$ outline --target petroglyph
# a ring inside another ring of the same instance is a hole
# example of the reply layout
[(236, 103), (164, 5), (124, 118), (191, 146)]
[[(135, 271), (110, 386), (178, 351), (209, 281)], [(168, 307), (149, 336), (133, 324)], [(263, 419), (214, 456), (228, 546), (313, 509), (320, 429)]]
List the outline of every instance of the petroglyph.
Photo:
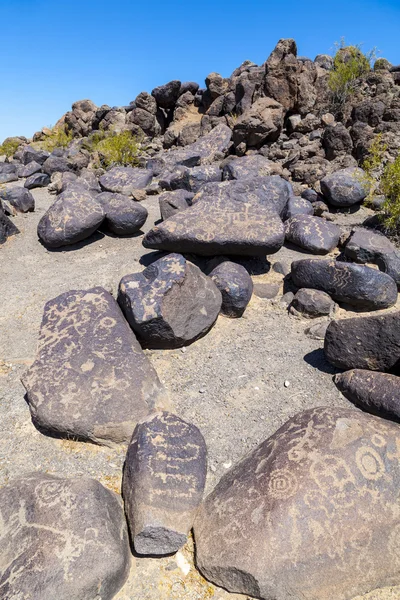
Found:
[(170, 413), (162, 412), (137, 425), (126, 458), (123, 480), (123, 493), (126, 513), (135, 550), (141, 554), (167, 554), (177, 551), (186, 541), (188, 533), (192, 526), (194, 517), (203, 495), (207, 468), (206, 461), (206, 446), (199, 429)]

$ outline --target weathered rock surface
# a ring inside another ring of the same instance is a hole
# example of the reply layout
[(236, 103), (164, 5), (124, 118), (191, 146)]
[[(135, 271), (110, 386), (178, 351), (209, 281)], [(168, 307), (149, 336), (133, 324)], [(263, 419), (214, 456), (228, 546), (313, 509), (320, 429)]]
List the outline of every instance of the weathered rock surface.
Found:
[(326, 222), (324, 218), (308, 215), (298, 215), (292, 217), (285, 222), (286, 240), (314, 254), (326, 254), (333, 250), (338, 244), (341, 233), (340, 228), (333, 224)]
[(228, 472), (202, 504), (194, 524), (197, 564), (205, 577), (230, 591), (245, 594), (265, 600), (347, 600), (379, 587), (392, 585), (398, 582), (400, 517), (397, 510), (400, 473), (399, 467), (398, 426), (355, 410), (318, 408), (297, 414)]
[(295, 295), (291, 305), (291, 312), (298, 313), (304, 316), (312, 318), (323, 316), (328, 316), (332, 314), (336, 305), (330, 296), (323, 291), (310, 289), (304, 288), (306, 289), (300, 289)]
[(344, 255), (353, 260), (360, 263), (370, 263), (377, 264), (379, 269), (391, 276), (396, 282), (399, 287), (400, 283), (400, 253), (392, 242), (385, 236), (367, 229), (360, 228), (355, 231), (346, 245), (344, 249)]
[(133, 167), (114, 167), (102, 175), (99, 180), (102, 190), (127, 195), (131, 195), (135, 190), (142, 189), (149, 185), (152, 179), (152, 173), (150, 170)]
[(194, 195), (193, 193), (183, 189), (176, 190), (162, 193), (159, 197), (159, 202), (160, 212), (162, 220), (166, 220), (166, 219), (180, 211), (185, 210), (189, 206), (191, 206)]
[(34, 211), (35, 205), (34, 198), (30, 191), (23, 187), (16, 186), (11, 188), (0, 190), (0, 199), (4, 200), (8, 203), (18, 212), (26, 213), (27, 212)]
[(298, 215), (314, 215), (314, 209), (313, 204), (304, 198), (296, 196), (291, 196), (288, 201), (285, 213), (285, 218), (286, 220)]
[(50, 177), (53, 173), (60, 172), (67, 172), (71, 170), (69, 162), (66, 158), (62, 156), (58, 156), (50, 155), (43, 164), (42, 168), (45, 174), (46, 172)]
[(66, 436), (71, 435), (82, 440), (89, 440), (102, 444), (128, 442), (137, 422), (152, 412), (163, 407), (164, 391), (154, 370), (145, 355), (112, 296), (101, 287), (91, 289), (67, 292), (48, 302), (45, 306), (39, 339), (37, 357), (22, 379), (33, 421), (38, 427), (49, 433)]
[(198, 192), (202, 186), (210, 182), (221, 182), (222, 173), (218, 165), (212, 164), (214, 165), (202, 165), (191, 168), (185, 167), (181, 165), (174, 168), (172, 171), (168, 170), (160, 175), (159, 180), (159, 184), (162, 189), (169, 190), (184, 189), (194, 193)]
[(233, 140), (236, 147), (243, 143), (248, 147), (259, 147), (268, 142), (273, 142), (279, 137), (283, 124), (284, 109), (280, 103), (273, 99), (268, 97), (264, 97), (255, 101), (253, 105), (238, 118), (233, 130)]
[(242, 316), (251, 298), (253, 291), (253, 284), (252, 279), (247, 270), (242, 265), (234, 263), (230, 261), (223, 261), (211, 270), (209, 276), (220, 291), (222, 296), (222, 300), (221, 313), (229, 317), (234, 318)]
[(35, 173), (29, 177), (25, 180), (24, 187), (30, 190), (35, 188), (42, 187), (46, 187), (50, 182), (50, 176), (44, 173)]
[(230, 161), (223, 167), (223, 180), (238, 179), (252, 179), (255, 177), (264, 177), (272, 175), (272, 166), (271, 161), (262, 156), (257, 154), (258, 155), (252, 155), (240, 157)]
[(117, 496), (93, 479), (85, 478), (64, 479), (42, 473), (32, 473), (13, 481), (0, 489), (0, 586), (2, 600), (48, 600), (52, 599), (67, 600), (77, 599), (82, 600), (111, 600), (127, 579), (131, 563), (127, 529), (121, 504)]
[(105, 212), (100, 202), (88, 191), (79, 187), (75, 189), (70, 188), (66, 191), (60, 194), (52, 205), (48, 209), (39, 222), (37, 231), (40, 239), (48, 247), (55, 248), (76, 243), (87, 238), (95, 232), (104, 220), (105, 216)]
[(270, 208), (254, 201), (250, 198), (245, 199), (240, 193), (240, 198), (234, 197), (210, 197), (209, 199), (199, 200), (192, 206), (174, 215), (148, 232), (143, 239), (143, 247), (178, 252), (186, 252), (209, 256), (225, 254), (248, 255), (262, 255), (271, 254), (279, 250), (284, 240), (284, 229), (283, 224), (277, 213)]
[(138, 424), (134, 433), (128, 450), (123, 473), (123, 494), (126, 514), (135, 551), (140, 554), (151, 555), (163, 555), (175, 552), (185, 544), (204, 491), (207, 468), (207, 451), (204, 439), (198, 428), (167, 412), (161, 412)]
[(363, 177), (365, 175), (362, 169), (350, 167), (335, 172), (323, 178), (320, 183), (322, 192), (327, 200), (332, 206), (341, 207), (348, 207), (358, 203), (365, 199), (368, 194), (368, 188)]
[(6, 243), (7, 238), (11, 236), (19, 233), (18, 228), (14, 224), (5, 214), (2, 206), (0, 201), (0, 244)]
[(10, 183), (18, 180), (18, 176), (16, 172), (0, 172), (0, 184)]
[(212, 197), (221, 200), (233, 200), (236, 202), (251, 202), (256, 204), (260, 203), (264, 206), (275, 211), (278, 215), (283, 216), (292, 193), (292, 188), (289, 182), (277, 175), (262, 177), (255, 177), (251, 179), (239, 180), (231, 180), (220, 183), (208, 183), (203, 186), (193, 199), (193, 203), (203, 200), (209, 201)]
[(18, 173), (18, 177), (28, 177), (32, 175), (41, 171), (42, 169), (42, 165), (35, 161), (31, 161), (26, 165), (22, 165), (18, 168), (17, 173)]
[(309, 259), (292, 262), (292, 278), (295, 285), (300, 288), (309, 288), (321, 290), (330, 295), (335, 301), (345, 303), (366, 310), (373, 310), (387, 308), (394, 305), (397, 299), (397, 287), (394, 281), (390, 276), (375, 269), (362, 265), (341, 262), (333, 260)]
[(326, 333), (324, 347), (325, 354), (329, 362), (340, 369), (367, 369), (377, 371), (385, 371), (397, 368), (400, 357), (400, 312), (346, 319), (331, 322)]
[(23, 148), (21, 154), (21, 164), (26, 165), (33, 161), (42, 165), (46, 160), (49, 156), (49, 152), (42, 150), (36, 149), (28, 145)]
[(119, 284), (118, 301), (130, 325), (144, 346), (151, 348), (176, 348), (189, 344), (206, 334), (216, 321), (222, 302), (221, 295), (213, 281), (202, 273), (199, 268), (189, 262), (180, 254), (170, 254), (154, 262), (141, 273), (137, 273), (124, 276)]
[(144, 224), (148, 216), (148, 212), (146, 208), (131, 198), (122, 194), (108, 192), (104, 192), (96, 196), (96, 201), (100, 203), (103, 208), (105, 215), (105, 224), (110, 231), (117, 235), (129, 235), (138, 232)]

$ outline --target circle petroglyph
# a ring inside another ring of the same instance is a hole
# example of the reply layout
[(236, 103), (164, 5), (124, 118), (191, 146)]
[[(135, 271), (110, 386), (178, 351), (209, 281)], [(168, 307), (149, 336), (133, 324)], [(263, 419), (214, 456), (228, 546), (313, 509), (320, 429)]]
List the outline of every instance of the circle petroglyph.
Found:
[(293, 473), (286, 469), (278, 469), (270, 473), (268, 485), (268, 494), (275, 499), (287, 499), (293, 496), (296, 492), (298, 488), (298, 484), (297, 479)]
[(364, 477), (369, 480), (376, 480), (382, 477), (385, 472), (385, 466), (378, 452), (374, 448), (363, 446), (357, 450), (356, 457), (356, 463), (358, 468)]

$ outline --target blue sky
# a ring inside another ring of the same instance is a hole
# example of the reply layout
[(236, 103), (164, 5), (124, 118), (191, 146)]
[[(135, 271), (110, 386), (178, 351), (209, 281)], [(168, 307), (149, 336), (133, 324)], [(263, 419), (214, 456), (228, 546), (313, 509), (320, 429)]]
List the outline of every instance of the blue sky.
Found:
[(101, 0), (0, 0), (0, 141), (10, 135), (31, 135), (43, 126), (51, 126), (77, 99), (90, 98), (97, 104), (126, 105), (142, 90), (150, 91), (154, 87), (173, 79), (198, 81), (202, 85), (208, 72), (215, 71), (227, 76), (246, 59), (262, 64), (281, 37), (293, 37), (297, 41), (299, 54), (314, 58), (317, 53), (332, 53), (335, 42), (344, 36), (347, 43), (363, 43), (363, 50), (376, 46), (382, 55), (395, 64), (400, 64), (400, 0), (348, 1), (336, 0), (332, 2), (288, 0), (275, 1), (233, 0), (222, 2), (218, 0), (187, 1)]

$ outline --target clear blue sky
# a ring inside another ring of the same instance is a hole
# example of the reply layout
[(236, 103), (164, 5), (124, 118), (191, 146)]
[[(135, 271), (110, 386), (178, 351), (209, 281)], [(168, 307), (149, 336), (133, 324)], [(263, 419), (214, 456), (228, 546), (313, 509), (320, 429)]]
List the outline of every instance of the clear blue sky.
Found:
[(153, 87), (174, 79), (198, 81), (201, 85), (209, 72), (215, 71), (227, 76), (246, 59), (263, 64), (279, 38), (292, 36), (297, 41), (299, 54), (314, 58), (317, 53), (332, 53), (334, 42), (344, 36), (347, 43), (362, 43), (366, 51), (376, 45), (381, 54), (395, 64), (400, 64), (400, 0), (335, 0), (331, 2), (288, 0), (241, 1), (151, 0), (0, 0), (0, 141), (8, 135), (31, 135), (43, 126), (51, 126), (77, 99), (90, 98), (97, 104), (126, 105), (142, 90), (151, 91)]

